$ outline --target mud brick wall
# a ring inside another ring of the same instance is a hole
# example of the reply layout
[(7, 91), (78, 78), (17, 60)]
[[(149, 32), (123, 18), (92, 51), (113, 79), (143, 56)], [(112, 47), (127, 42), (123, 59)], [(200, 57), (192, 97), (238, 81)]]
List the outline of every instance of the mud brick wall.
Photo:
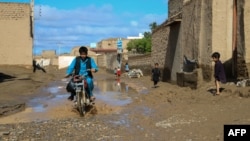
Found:
[(32, 32), (33, 26), (31, 14), (31, 8), (29, 4), (19, 3), (6, 3), (0, 2), (0, 33), (1, 31), (0, 38), (0, 65), (32, 65), (32, 58), (33, 50), (32, 52), (33, 44), (33, 30)]
[[(128, 58), (128, 62), (130, 70), (133, 69), (141, 69), (144, 75), (150, 75), (151, 73), (152, 66), (151, 64), (152, 60), (151, 58), (151, 54), (147, 54), (145, 55), (133, 56), (129, 56)], [(122, 71), (124, 71), (125, 65), (126, 62), (123, 62), (122, 69)]]
[(169, 8), (168, 12), (168, 16), (171, 17), (176, 14), (182, 11), (183, 1), (187, 1), (185, 0), (169, 0), (168, 3), (168, 10)]
[(245, 59), (242, 57), (238, 57), (237, 60), (237, 75), (238, 77), (236, 78), (241, 79), (248, 79), (249, 77), (249, 76), (246, 63)]
[[(211, 1), (189, 0), (169, 0), (169, 16), (176, 20), (175, 22), (167, 21), (161, 25), (153, 32), (152, 37), (152, 62), (159, 62), (160, 66), (164, 71), (163, 81), (176, 81), (177, 78), (176, 73), (183, 71), (183, 61), (184, 55), (191, 60), (196, 59), (200, 65), (199, 65), (202, 69), (203, 78), (207, 80), (211, 80), (212, 72), (211, 54), (212, 52), (211, 42), (212, 32), (211, 34), (212, 28), (212, 17), (211, 19), (212, 13), (211, 7), (212, 3)], [(180, 18), (177, 14), (181, 14)]]
[[(240, 43), (244, 43), (244, 45), (242, 45), (242, 51), (245, 51), (245, 57), (246, 63), (250, 64), (250, 1), (248, 0), (244, 0), (246, 1), (237, 1), (238, 5), (237, 3), (238, 6), (242, 6), (244, 8), (237, 8), (239, 16), (238, 14), (238, 18), (239, 25), (242, 27), (238, 29), (238, 35), (236, 36), (241, 36), (241, 40), (239, 40), (238, 39), (237, 47), (240, 46)], [(250, 70), (249, 66), (248, 69), (249, 70)], [(240, 3), (242, 3), (243, 4), (238, 4)], [(239, 39), (239, 37), (237, 38)], [(242, 42), (243, 41), (245, 42)]]
[(15, 3), (0, 3), (1, 10), (0, 11), (1, 15), (0, 13), (0, 19), (1, 21), (6, 20), (21, 20), (25, 19), (30, 16), (30, 15), (26, 8), (27, 6), (27, 5)]
[(203, 80), (207, 81), (211, 81), (213, 76), (211, 57), (212, 51), (212, 1), (190, 0), (186, 0), (183, 6), (183, 10), (181, 30), (182, 30), (181, 41), (182, 54), (186, 56), (189, 59), (195, 59), (199, 62), (199, 66), (202, 70), (202, 73), (201, 73)]
[(152, 53), (151, 66), (154, 66), (155, 63), (158, 63), (159, 65), (159, 67), (162, 71), (162, 81), (168, 81), (170, 78), (169, 73), (171, 70), (170, 66), (166, 64), (170, 64), (171, 60), (169, 59), (168, 50), (169, 36), (170, 28), (167, 24), (167, 21), (166, 21), (158, 27), (152, 34)]
[(201, 4), (200, 0), (193, 0), (183, 6), (182, 25), (182, 36), (181, 41), (183, 44), (182, 43), (183, 55), (190, 59), (198, 59), (199, 47), (200, 32), (201, 18), (200, 13), (201, 15)]
[(189, 87), (193, 89), (196, 89), (197, 87), (198, 77), (198, 73), (199, 72), (195, 71), (191, 73), (179, 72), (177, 74), (177, 85), (181, 86), (182, 87)]
[(44, 50), (41, 55), (43, 58), (55, 58), (56, 56), (56, 51), (54, 50)]
[(108, 54), (104, 54), (103, 57), (103, 64), (102, 64), (99, 62), (97, 62), (99, 66), (100, 63), (100, 66), (105, 67), (105, 65), (107, 69), (111, 69), (112, 70), (116, 67), (118, 66), (117, 57), (117, 53), (111, 53), (113, 54), (110, 53), (106, 53)]
[(250, 69), (249, 65), (250, 61), (250, 25), (250, 1), (244, 0), (240, 0), (242, 1), (237, 1), (237, 24), (240, 26), (237, 26), (237, 55), (236, 53), (237, 59), (237, 66), (235, 66), (237, 70), (237, 79), (245, 79), (249, 78)]

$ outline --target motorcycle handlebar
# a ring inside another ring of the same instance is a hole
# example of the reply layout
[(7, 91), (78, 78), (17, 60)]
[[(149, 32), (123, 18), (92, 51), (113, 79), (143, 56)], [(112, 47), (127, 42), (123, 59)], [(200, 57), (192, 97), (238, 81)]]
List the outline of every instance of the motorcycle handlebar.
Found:
[[(73, 77), (73, 78), (81, 76), (83, 80), (84, 78), (84, 76), (72, 74), (69, 74), (64, 77), (66, 78)], [(91, 71), (92, 73), (92, 69), (88, 69), (85, 71)]]

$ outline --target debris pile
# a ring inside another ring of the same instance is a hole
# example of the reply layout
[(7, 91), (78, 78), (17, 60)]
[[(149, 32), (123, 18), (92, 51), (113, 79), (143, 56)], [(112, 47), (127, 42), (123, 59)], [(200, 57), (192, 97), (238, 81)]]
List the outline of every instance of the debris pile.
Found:
[(141, 70), (139, 69), (133, 69), (129, 71), (127, 75), (129, 78), (139, 78), (143, 76), (143, 74)]

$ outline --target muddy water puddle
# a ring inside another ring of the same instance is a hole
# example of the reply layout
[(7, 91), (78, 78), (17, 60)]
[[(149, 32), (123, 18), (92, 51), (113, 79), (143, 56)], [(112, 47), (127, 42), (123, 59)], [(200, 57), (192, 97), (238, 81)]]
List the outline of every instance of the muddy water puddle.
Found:
[[(69, 80), (64, 79), (51, 83), (46, 87), (39, 89), (36, 94), (40, 96), (30, 100), (26, 103), (26, 107), (24, 111), (5, 117), (1, 118), (0, 124), (12, 123), (25, 122), (36, 121), (47, 120), (55, 118), (80, 117), (73, 108), (73, 102), (66, 100), (70, 93), (67, 93), (65, 87), (68, 81)], [(119, 109), (119, 108), (132, 102), (132, 97), (139, 94), (137, 92), (125, 84), (120, 82), (120, 80), (110, 79), (96, 79), (94, 82), (95, 87), (93, 92), (96, 98), (96, 104), (101, 103), (105, 105), (105, 106), (113, 109), (109, 111), (114, 111), (114, 109)], [(102, 110), (106, 110), (108, 108), (99, 108), (96, 105), (98, 113), (102, 113)], [(103, 112), (107, 114), (107, 111)]]

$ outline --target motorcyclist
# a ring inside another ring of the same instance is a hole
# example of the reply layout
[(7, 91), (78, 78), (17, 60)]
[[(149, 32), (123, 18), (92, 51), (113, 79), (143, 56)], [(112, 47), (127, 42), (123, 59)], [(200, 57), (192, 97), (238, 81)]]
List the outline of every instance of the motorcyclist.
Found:
[[(83, 46), (82, 45), (79, 49), (80, 57), (80, 66), (78, 71), (79, 73), (78, 75), (85, 77), (87, 82), (88, 88), (86, 89), (88, 94), (89, 94), (90, 98), (91, 102), (92, 101), (96, 98), (93, 95), (93, 87), (94, 89), (93, 78), (92, 73), (94, 73), (98, 71), (98, 67), (95, 62), (95, 60), (90, 57), (86, 56), (88, 55), (88, 51), (87, 47)], [(73, 59), (66, 72), (66, 76), (64, 77), (69, 77), (73, 72), (76, 68), (77, 57)], [(75, 93), (74, 90), (68, 98), (70, 101), (74, 100)], [(88, 61), (90, 61), (90, 68), (88, 68)]]

